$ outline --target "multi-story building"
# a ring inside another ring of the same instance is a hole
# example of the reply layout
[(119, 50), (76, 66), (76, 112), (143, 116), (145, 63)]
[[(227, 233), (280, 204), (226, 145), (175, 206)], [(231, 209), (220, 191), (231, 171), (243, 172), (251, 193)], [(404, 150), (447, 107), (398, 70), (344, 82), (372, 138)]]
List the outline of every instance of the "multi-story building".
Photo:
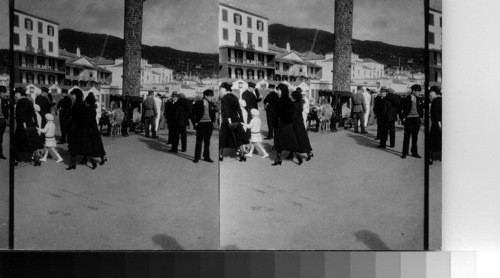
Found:
[(439, 10), (430, 7), (428, 15), (429, 19), (428, 34), (429, 60), (429, 79), (430, 85), (440, 85), (442, 81), (442, 12)]
[(65, 59), (59, 56), (59, 44), (58, 39), (59, 23), (46, 19), (18, 10), (14, 10), (13, 36), (14, 83), (24, 83), (44, 85), (59, 84), (64, 84), (65, 76)]
[(321, 78), (322, 71), (322, 67), (310, 61), (306, 58), (305, 54), (292, 50), (289, 43), (287, 43), (286, 48), (281, 48), (274, 45), (269, 46), (270, 51), (276, 54), (274, 61), (275, 61), (275, 73), (274, 80), (279, 81), (284, 81), (295, 82), (300, 80), (303, 81)]
[[(157, 85), (162, 86), (173, 81), (173, 70), (165, 67), (159, 64), (150, 64), (148, 60), (144, 59), (141, 59), (141, 86), (150, 85)], [(111, 85), (117, 87), (121, 88), (123, 84), (123, 58), (117, 58), (113, 64), (107, 63), (101, 66), (112, 73), (112, 81)]]
[(269, 79), (273, 78), (275, 66), (273, 61), (275, 54), (268, 52), (268, 19), (260, 15), (235, 7), (223, 3), (219, 3), (219, 61), (220, 67), (219, 78), (243, 79), (254, 80)]
[(96, 65), (94, 59), (81, 55), (79, 47), (77, 49), (76, 53), (71, 53), (63, 49), (59, 50), (60, 56), (66, 60), (65, 64), (66, 66), (66, 76), (64, 85), (71, 86), (78, 86), (82, 88), (84, 87), (93, 86), (110, 85), (112, 81), (112, 72)]

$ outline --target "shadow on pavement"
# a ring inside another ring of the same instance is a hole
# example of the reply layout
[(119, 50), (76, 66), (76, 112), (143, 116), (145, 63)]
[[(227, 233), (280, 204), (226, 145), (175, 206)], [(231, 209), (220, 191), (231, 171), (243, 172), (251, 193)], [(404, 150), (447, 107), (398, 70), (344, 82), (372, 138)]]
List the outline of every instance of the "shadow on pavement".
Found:
[(391, 249), (382, 241), (378, 235), (370, 231), (366, 230), (362, 230), (358, 231), (354, 234), (358, 242), (359, 241), (360, 241), (364, 244), (371, 250), (376, 250), (380, 251), (389, 250)]
[(181, 152), (174, 153), (167, 151), (171, 149), (166, 147), (166, 142), (168, 142), (164, 139), (159, 139), (161, 138), (155, 139), (145, 138), (141, 138), (138, 140), (146, 144), (150, 149), (172, 155), (180, 157), (188, 160), (192, 160), (195, 158), (194, 157)]
[[(379, 143), (378, 141), (375, 141), (369, 137), (352, 133), (354, 134), (348, 134), (348, 137), (353, 138), (356, 142), (358, 144), (362, 146), (378, 149), (377, 147)], [(384, 149), (380, 149), (378, 150), (383, 151), (400, 157), (401, 153), (392, 149), (388, 147)]]
[(156, 245), (160, 246), (161, 249), (166, 250), (183, 250), (182, 246), (176, 241), (176, 239), (166, 234), (157, 234), (152, 237), (153, 243)]

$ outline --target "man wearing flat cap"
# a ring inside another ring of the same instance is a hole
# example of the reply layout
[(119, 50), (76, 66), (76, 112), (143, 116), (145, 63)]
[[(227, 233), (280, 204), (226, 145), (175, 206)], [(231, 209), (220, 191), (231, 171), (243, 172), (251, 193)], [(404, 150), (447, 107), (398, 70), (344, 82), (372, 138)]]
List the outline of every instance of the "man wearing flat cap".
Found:
[(383, 115), (385, 114), (383, 102), (383, 97), (385, 96), (387, 88), (384, 86), (382, 86), (378, 95), (374, 98), (374, 102), (373, 111), (376, 117), (377, 125), (377, 134), (375, 140), (380, 140), (383, 122), (382, 121)]
[(388, 88), (381, 93), (382, 97), (381, 106), (380, 123), (381, 123), (380, 130), (380, 143), (378, 148), (385, 148), (387, 139), (389, 138), (391, 148), (395, 148), (395, 123), (397, 119), (398, 109), (400, 102), (400, 97), (396, 94), (392, 88)]
[(152, 134), (152, 138), (158, 138), (157, 134), (156, 136), (156, 131), (155, 120), (157, 116), (157, 112), (155, 100), (153, 99), (154, 95), (154, 91), (149, 91), (148, 94), (147, 98), (144, 100), (143, 105), (143, 112), (142, 119), (143, 117), (145, 123), (145, 127), (146, 137), (149, 138), (149, 133), (151, 130)]
[(247, 107), (246, 105), (246, 110), (251, 111), (251, 109), (257, 109), (258, 111), (258, 103), (262, 100), (255, 90), (256, 84), (252, 82), (248, 82), (248, 88), (242, 95), (242, 99), (246, 101)]
[(404, 137), (402, 153), (401, 158), (405, 159), (409, 150), (410, 136), (412, 141), (411, 152), (413, 157), (421, 158), (418, 152), (417, 141), (418, 143), (418, 135), (420, 128), (422, 120), (423, 114), (423, 108), (424, 104), (420, 96), (422, 89), (420, 85), (416, 84), (411, 87), (411, 93), (406, 97), (402, 99), (399, 111), (401, 121), (404, 126)]
[(210, 146), (210, 141), (216, 119), (216, 115), (217, 109), (213, 101), (214, 91), (209, 89), (203, 92), (203, 99), (196, 101), (193, 107), (191, 115), (191, 119), (196, 130), (196, 137), (195, 154), (193, 162), (197, 164), (201, 156), (202, 144), (204, 149), (203, 153), (203, 157), (205, 161), (212, 163), (215, 162), (211, 159), (209, 150)]
[(177, 96), (173, 94), (174, 101), (173, 110), (173, 114), (172, 123), (173, 121), (172, 130), (172, 140), (171, 144), (172, 144), (170, 152), (178, 153), (179, 138), (181, 142), (181, 152), (187, 152), (187, 127), (189, 123), (189, 117), (192, 107), (191, 103), (182, 92)]
[[(171, 98), (170, 98), (165, 102), (164, 113), (165, 118), (167, 123), (168, 133), (168, 137), (167, 144), (171, 144), (172, 142), (172, 137), (174, 125), (174, 105), (175, 101), (173, 101), (178, 99), (178, 92), (173, 90), (172, 94)], [(176, 98), (174, 100), (174, 96), (175, 94)]]
[(276, 111), (276, 106), (279, 100), (279, 96), (276, 92), (275, 89), (275, 85), (271, 84), (269, 84), (269, 90), (270, 90), (268, 94), (264, 100), (268, 129), (268, 134), (266, 138), (264, 139), (269, 140), (273, 138), (274, 138), (274, 119)]

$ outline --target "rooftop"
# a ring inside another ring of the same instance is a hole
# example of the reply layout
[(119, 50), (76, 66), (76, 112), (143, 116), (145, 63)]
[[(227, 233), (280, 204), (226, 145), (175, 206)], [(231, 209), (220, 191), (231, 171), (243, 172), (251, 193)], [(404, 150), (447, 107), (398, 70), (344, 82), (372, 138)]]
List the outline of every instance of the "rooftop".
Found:
[(253, 12), (246, 10), (242, 8), (230, 5), (227, 3), (219, 2), (219, 5), (222, 6), (236, 10), (242, 12), (267, 20), (269, 20), (269, 18), (263, 16)]

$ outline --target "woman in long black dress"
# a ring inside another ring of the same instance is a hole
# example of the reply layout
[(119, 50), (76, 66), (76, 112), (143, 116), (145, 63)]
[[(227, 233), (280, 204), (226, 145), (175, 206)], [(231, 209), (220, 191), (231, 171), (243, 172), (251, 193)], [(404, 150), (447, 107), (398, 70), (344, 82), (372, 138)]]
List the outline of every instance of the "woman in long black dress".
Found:
[(89, 120), (89, 134), (90, 152), (89, 157), (100, 157), (100, 165), (104, 165), (107, 160), (100, 132), (97, 123), (97, 118), (96, 120), (97, 113), (96, 109), (97, 109), (96, 101), (95, 97), (93, 93), (89, 93), (89, 94), (85, 100), (85, 103), (88, 109)]
[[(300, 91), (292, 91), (293, 107), (293, 127), (294, 131), (299, 147), (298, 153), (307, 153), (306, 161), (309, 161), (313, 156), (312, 150), (306, 129), (305, 129), (303, 117), (303, 100), (302, 95)], [(299, 165), (303, 161), (299, 158)]]
[(221, 102), (221, 124), (219, 136), (219, 160), (223, 161), (223, 152), (224, 148), (240, 149), (240, 161), (246, 161), (244, 145), (249, 144), (249, 140), (243, 128), (242, 124), (243, 120), (242, 113), (238, 99), (235, 95), (231, 93), (232, 89), (229, 83), (224, 82), (220, 86), (220, 93), (222, 97)]
[(429, 164), (432, 165), (434, 160), (441, 160), (440, 154), (442, 150), (442, 94), (440, 88), (436, 86), (432, 86), (430, 90), (431, 102), (430, 112), (431, 126), (429, 134), (430, 143), (430, 147)]
[(14, 135), (15, 139), (14, 155), (15, 159), (13, 162), (14, 166), (18, 166), (18, 154), (24, 153), (25, 154), (31, 154), (34, 162), (34, 166), (40, 166), (41, 164), (38, 155), (34, 152), (38, 149), (44, 148), (43, 143), (36, 129), (38, 127), (37, 119), (34, 107), (33, 102), (27, 98), (26, 90), (19, 86), (15, 91), (17, 101), (15, 110), (16, 128)]
[[(275, 123), (276, 128), (277, 127), (275, 138), (275, 148), (277, 152), (277, 156), (275, 162), (271, 165), (281, 165), (282, 162), (281, 157), (281, 152), (284, 150), (288, 151), (292, 154), (289, 158), (293, 159), (293, 153), (300, 151), (299, 147), (294, 130), (293, 125), (293, 103), (290, 98), (288, 88), (285, 84), (281, 83), (276, 87), (276, 91), (280, 96), (279, 100), (276, 106)], [(302, 162), (302, 158), (297, 155), (300, 164)]]
[(69, 149), (71, 156), (71, 164), (66, 170), (76, 169), (76, 156), (80, 155), (84, 156), (84, 162), (91, 161), (93, 170), (98, 166), (95, 161), (89, 157), (91, 153), (90, 149), (89, 136), (90, 123), (89, 110), (83, 99), (83, 92), (79, 89), (74, 89), (71, 93), (71, 97), (75, 100), (69, 112), (70, 136), (69, 145)]

